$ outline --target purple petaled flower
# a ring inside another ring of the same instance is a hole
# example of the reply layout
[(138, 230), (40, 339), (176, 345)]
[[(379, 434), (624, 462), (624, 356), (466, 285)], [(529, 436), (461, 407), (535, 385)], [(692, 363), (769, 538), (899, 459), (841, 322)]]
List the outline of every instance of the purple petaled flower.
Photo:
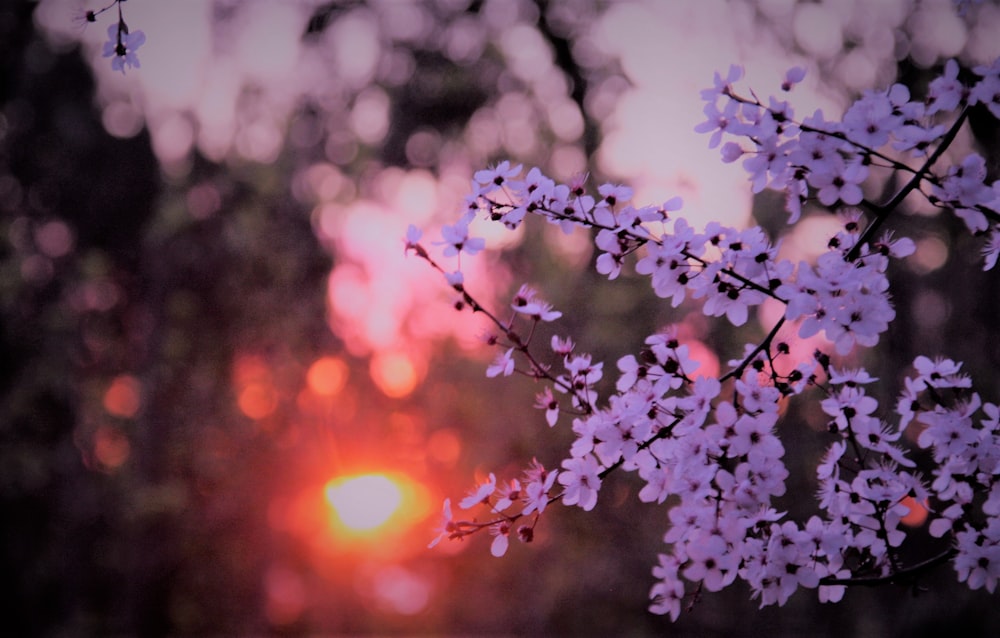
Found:
[(111, 64), (113, 70), (125, 72), (125, 67), (140, 68), (140, 63), (136, 53), (137, 49), (145, 42), (145, 34), (141, 30), (129, 33), (123, 21), (108, 26), (108, 41), (104, 43), (103, 52), (103, 57), (113, 57)]
[(588, 455), (581, 458), (573, 458), (567, 459), (562, 462), (563, 471), (558, 475), (558, 482), (565, 487), (562, 500), (564, 505), (577, 505), (586, 511), (592, 510), (596, 504), (601, 484), (600, 472), (601, 468), (595, 457)]
[(507, 351), (496, 357), (493, 363), (487, 368), (486, 375), (491, 378), (499, 375), (508, 376), (514, 373), (515, 366), (515, 362), (513, 358), (513, 348), (507, 349)]
[(790, 91), (794, 86), (802, 81), (806, 74), (806, 69), (797, 65), (787, 70), (781, 85), (781, 89), (786, 92)]
[(476, 488), (469, 493), (460, 503), (461, 509), (469, 509), (481, 504), (486, 503), (496, 490), (496, 478), (494, 473), (490, 473), (486, 480), (478, 484)]

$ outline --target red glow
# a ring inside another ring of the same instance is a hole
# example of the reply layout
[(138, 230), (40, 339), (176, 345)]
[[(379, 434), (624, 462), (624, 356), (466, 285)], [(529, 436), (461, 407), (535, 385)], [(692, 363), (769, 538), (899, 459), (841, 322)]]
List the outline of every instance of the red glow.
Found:
[(140, 408), (141, 392), (141, 385), (135, 377), (128, 375), (121, 375), (114, 379), (103, 396), (103, 405), (106, 411), (111, 415), (123, 418), (133, 418)]
[(261, 357), (253, 355), (240, 355), (235, 358), (233, 366), (233, 382), (237, 395), (237, 403), (241, 412), (250, 418), (256, 420), (262, 419), (272, 414), (278, 405), (279, 399), (277, 391), (274, 385), (271, 373), (265, 360)]
[(238, 403), (240, 410), (247, 416), (254, 420), (262, 419), (268, 416), (276, 409), (278, 401), (273, 387), (266, 383), (255, 382), (248, 385), (239, 394)]
[(116, 469), (126, 462), (131, 452), (130, 444), (126, 436), (118, 429), (110, 426), (102, 425), (96, 431), (94, 435), (93, 450), (94, 458), (105, 470), (112, 470)]
[(290, 625), (300, 618), (306, 607), (307, 590), (302, 578), (298, 573), (286, 567), (280, 566), (272, 566), (267, 570), (264, 580), (264, 588), (266, 596), (265, 607), (265, 613), (268, 620), (272, 625), (279, 626)]
[(910, 527), (919, 527), (923, 525), (928, 516), (928, 511), (925, 505), (919, 502), (911, 496), (905, 496), (900, 503), (909, 508), (909, 512), (900, 519), (901, 524)]
[(456, 432), (451, 429), (446, 428), (435, 431), (428, 439), (426, 447), (428, 455), (434, 460), (447, 467), (453, 466), (457, 461), (461, 453), (462, 445), (461, 440)]

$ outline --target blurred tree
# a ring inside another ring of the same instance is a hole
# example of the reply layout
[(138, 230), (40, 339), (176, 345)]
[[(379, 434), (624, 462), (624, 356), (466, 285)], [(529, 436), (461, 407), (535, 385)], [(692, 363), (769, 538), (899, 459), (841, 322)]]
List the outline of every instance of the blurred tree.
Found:
[[(260, 557), (268, 541), (265, 495), (273, 485), (261, 481), (260, 468), (275, 457), (269, 440), (279, 435), (274, 414), (289, 411), (307, 365), (315, 353), (340, 349), (325, 323), (323, 283), (331, 262), (314, 237), (307, 216), (287, 193), (287, 182), (268, 171), (226, 171), (202, 161), (180, 182), (164, 185), (146, 135), (122, 141), (106, 135), (94, 111), (89, 72), (76, 54), (50, 52), (32, 28), (31, 4), (3, 8), (2, 22), (11, 34), (3, 92), (3, 347), (2, 484), (5, 571), (17, 575), (4, 583), (5, 630), (17, 635), (136, 633), (144, 636), (193, 631), (253, 631), (261, 618), (242, 609), (259, 597)], [(273, 379), (273, 402), (254, 423), (234, 408), (233, 365), (241, 357), (258, 357)]]

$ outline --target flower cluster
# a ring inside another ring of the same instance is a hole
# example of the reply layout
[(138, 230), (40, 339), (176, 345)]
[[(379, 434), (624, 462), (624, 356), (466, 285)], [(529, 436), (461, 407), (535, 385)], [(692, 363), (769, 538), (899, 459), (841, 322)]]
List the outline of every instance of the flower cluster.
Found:
[(124, 74), (126, 67), (140, 68), (140, 62), (136, 51), (145, 43), (146, 37), (142, 30), (130, 31), (124, 19), (122, 5), (125, 0), (113, 0), (110, 4), (96, 10), (86, 10), (77, 18), (82, 24), (95, 23), (100, 15), (116, 7), (119, 16), (116, 22), (109, 25), (107, 30), (108, 40), (103, 44), (102, 56), (106, 58), (112, 58), (111, 65), (113, 70), (120, 71)]
[[(866, 388), (877, 381), (867, 370), (836, 367), (831, 358), (876, 345), (895, 317), (886, 273), (891, 259), (905, 259), (915, 251), (914, 241), (880, 230), (911, 192), (959, 216), (972, 233), (984, 236), (986, 268), (993, 267), (1000, 251), (1000, 182), (987, 185), (984, 159), (972, 154), (953, 166), (938, 166), (973, 106), (980, 103), (999, 117), (1000, 63), (972, 69), (978, 80), (968, 87), (959, 80), (957, 63), (949, 61), (920, 102), (902, 85), (865, 93), (835, 122), (817, 112), (799, 122), (789, 102), (742, 97), (733, 87), (743, 74), (736, 66), (702, 93), (707, 121), (697, 126), (728, 162), (742, 158), (754, 192), (770, 187), (784, 191), (793, 224), (806, 203), (838, 210), (843, 228), (828, 240), (828, 251), (811, 262), (779, 259), (778, 247), (761, 228), (735, 229), (714, 222), (699, 230), (674, 213), (682, 207), (677, 198), (655, 206), (633, 206), (631, 188), (607, 183), (591, 192), (582, 178), (560, 185), (536, 168), (526, 171), (505, 161), (476, 173), (461, 221), (442, 230), (445, 256), (479, 251), (484, 245), (467, 235), (470, 221), (478, 216), (516, 229), (531, 215), (569, 231), (579, 226), (594, 232), (597, 271), (613, 280), (626, 268), (649, 278), (654, 294), (676, 306), (689, 299), (699, 301), (702, 314), (743, 326), (766, 299), (783, 305), (784, 311), (758, 343), (749, 343), (723, 374), (707, 377), (676, 329), (670, 328), (647, 337), (641, 351), (618, 358), (614, 391), (602, 397), (599, 384), (606, 370), (567, 338), (555, 337), (543, 353), (532, 343), (537, 323), (557, 321), (562, 315), (527, 285), (516, 292), (508, 319), (490, 312), (466, 290), (459, 271), (443, 269), (420, 244), (420, 233), (412, 228), (406, 246), (441, 272), (463, 299), (457, 306), (487, 315), (499, 331), (487, 341), (501, 350), (486, 375), (507, 376), (520, 372), (544, 384), (536, 403), (550, 428), (568, 420), (574, 439), (558, 470), (547, 470), (536, 460), (521, 478), (500, 484), (492, 474), (459, 503), (463, 510), (486, 508), (486, 519), (455, 517), (447, 500), (439, 538), (457, 539), (487, 528), (493, 536), (492, 554), (505, 554), (511, 532), (529, 542), (541, 514), (554, 501), (592, 511), (610, 474), (633, 471), (645, 482), (637, 498), (668, 508), (664, 551), (653, 571), (650, 610), (677, 618), (687, 600), (743, 580), (762, 605), (783, 604), (800, 588), (815, 589), (821, 601), (838, 602), (849, 585), (909, 582), (933, 566), (951, 562), (961, 582), (993, 592), (1000, 577), (1000, 407), (982, 401), (956, 361), (918, 357), (890, 416)], [(790, 475), (779, 430), (786, 401), (812, 401), (827, 418), (823, 457), (816, 459), (816, 513), (799, 522), (776, 508)], [(904, 563), (899, 550), (907, 538), (906, 518), (919, 514), (930, 515), (929, 534), (942, 540), (935, 553), (916, 563)], [(801, 337), (824, 336), (832, 349), (797, 360), (778, 334), (782, 325), (796, 326)], [(874, 167), (898, 173), (902, 187), (884, 203), (866, 198), (865, 183)], [(934, 460), (929, 484), (914, 462), (914, 443)], [(804, 77), (802, 68), (788, 71), (781, 88), (785, 93)], [(920, 430), (906, 440), (907, 427)]]
[[(871, 227), (876, 228), (913, 190), (922, 194), (935, 206), (954, 211), (973, 233), (996, 235), (1000, 224), (1000, 181), (986, 184), (985, 160), (975, 152), (940, 174), (931, 170), (967, 119), (967, 107), (982, 104), (995, 116), (1000, 117), (1000, 60), (971, 69), (979, 79), (970, 87), (959, 82), (957, 61), (947, 61), (942, 75), (930, 82), (925, 100), (913, 100), (907, 86), (898, 83), (884, 90), (869, 90), (848, 108), (839, 122), (828, 120), (820, 110), (797, 122), (792, 105), (771, 96), (767, 104), (755, 97), (743, 97), (733, 87), (742, 77), (742, 69), (733, 65), (725, 78), (716, 73), (714, 86), (701, 92), (706, 119), (695, 130), (712, 133), (710, 146), (714, 147), (727, 138), (720, 151), (724, 162), (732, 162), (742, 157), (755, 194), (768, 187), (784, 192), (791, 224), (800, 218), (804, 201), (812, 197), (824, 206), (863, 205), (880, 221)], [(909, 177), (904, 187), (889, 201), (879, 205), (865, 199), (862, 187), (873, 167), (893, 170)], [(787, 92), (802, 75), (801, 69), (791, 69), (782, 88)], [(961, 109), (950, 128), (940, 123), (942, 115)], [(992, 267), (997, 256), (992, 241), (987, 251), (987, 267)], [(906, 162), (906, 155), (924, 160), (915, 167)]]
[[(436, 545), (443, 539), (457, 539), (487, 528), (494, 539), (491, 545), (491, 553), (498, 557), (503, 556), (508, 549), (510, 532), (514, 531), (518, 539), (525, 543), (533, 541), (535, 525), (551, 500), (549, 495), (559, 474), (557, 470), (549, 471), (535, 459), (520, 479), (512, 479), (505, 485), (498, 486), (496, 476), (492, 473), (460, 501), (460, 508), (466, 510), (480, 506), (488, 508), (497, 518), (486, 522), (454, 520), (450, 499), (445, 500), (443, 508), (443, 521), (437, 537), (429, 544), (430, 548)], [(532, 521), (513, 527), (518, 520), (529, 517)], [(521, 508), (518, 513), (511, 510), (516, 506)]]

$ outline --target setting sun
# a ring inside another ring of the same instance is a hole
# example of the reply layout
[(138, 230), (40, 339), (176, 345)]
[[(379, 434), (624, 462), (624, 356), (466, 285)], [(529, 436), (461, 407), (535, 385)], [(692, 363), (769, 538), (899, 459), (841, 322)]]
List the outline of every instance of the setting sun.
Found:
[(272, 524), (277, 529), (294, 530), (312, 542), (321, 555), (341, 557), (347, 555), (393, 560), (422, 551), (426, 545), (426, 530), (430, 528), (429, 516), (437, 514), (439, 507), (427, 486), (409, 473), (376, 465), (365, 465), (327, 476), (325, 481), (315, 483), (287, 503), (276, 502), (269, 515)]
[(403, 501), (403, 494), (398, 484), (384, 474), (367, 474), (358, 476), (336, 479), (327, 484), (325, 490), (326, 499), (333, 508), (343, 525), (355, 532), (364, 532), (374, 530), (386, 523), (400, 507)]

